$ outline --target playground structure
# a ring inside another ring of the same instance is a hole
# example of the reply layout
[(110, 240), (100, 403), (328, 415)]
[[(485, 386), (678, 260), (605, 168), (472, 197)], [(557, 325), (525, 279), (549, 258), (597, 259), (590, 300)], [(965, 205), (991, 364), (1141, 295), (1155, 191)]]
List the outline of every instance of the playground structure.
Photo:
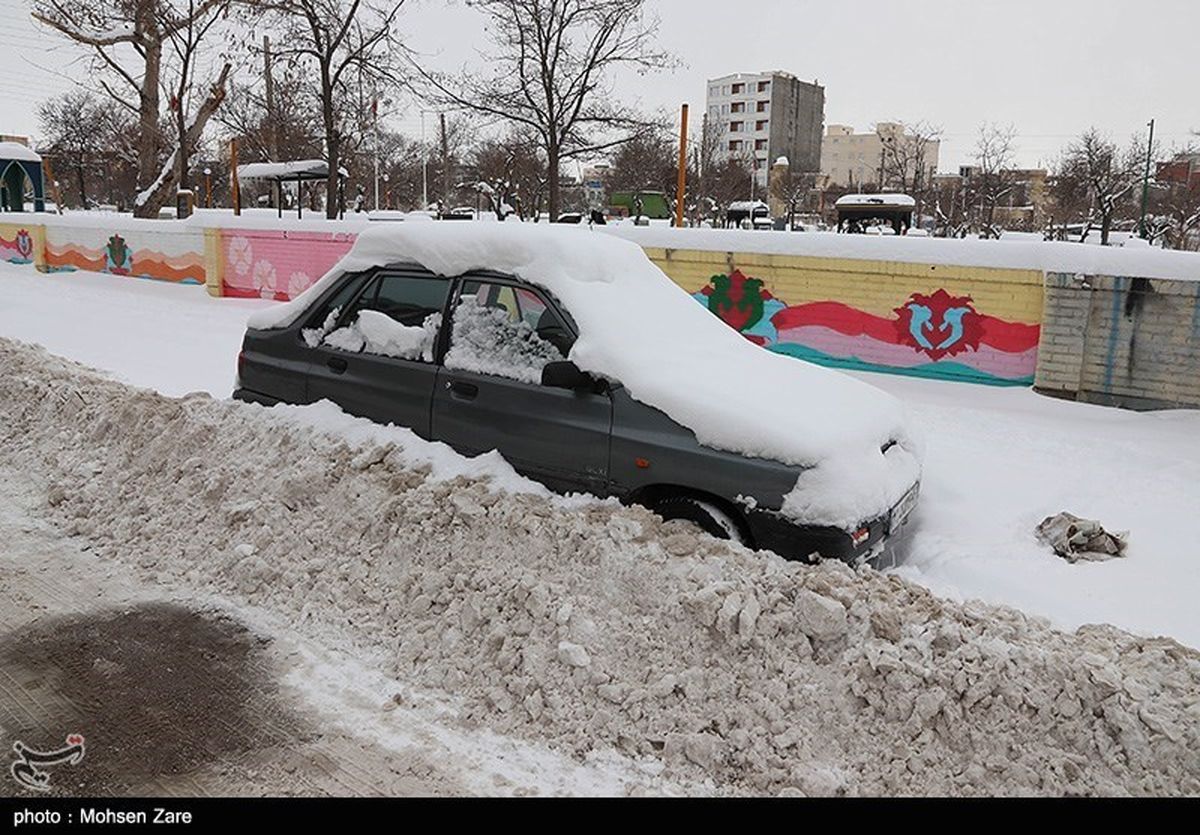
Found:
[(880, 223), (892, 229), (896, 235), (906, 234), (911, 226), (915, 207), (915, 200), (907, 194), (849, 194), (838, 199), (835, 204), (838, 218), (837, 232), (862, 233), (874, 222)]
[(45, 212), (43, 164), (41, 156), (23, 143), (14, 141), (0, 141), (0, 211), (15, 212), (25, 211), (25, 199), (27, 194), (31, 194), (34, 212)]

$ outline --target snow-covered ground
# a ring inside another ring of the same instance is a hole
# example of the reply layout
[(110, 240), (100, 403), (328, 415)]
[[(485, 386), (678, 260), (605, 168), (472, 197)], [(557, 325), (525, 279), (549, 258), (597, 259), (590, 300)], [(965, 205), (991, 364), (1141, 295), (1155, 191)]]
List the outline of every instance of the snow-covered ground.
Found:
[[(921, 503), (903, 543), (907, 558), (898, 573), (945, 596), (1009, 604), (1070, 629), (1085, 623), (1110, 623), (1140, 634), (1168, 636), (1200, 648), (1200, 550), (1190, 524), (1200, 503), (1200, 412), (1135, 413), (1054, 400), (1030, 392), (862, 373), (863, 378), (905, 400), (924, 434), (927, 457)], [(28, 268), (0, 264), (0, 335), (41, 344), (53, 352), (108, 372), (124, 381), (172, 395), (201, 390), (226, 398), (232, 383), (236, 356), (247, 315), (272, 303), (210, 298), (202, 288), (82, 273), (43, 276)], [(1128, 557), (1103, 563), (1066, 564), (1034, 539), (1033, 528), (1043, 517), (1063, 510), (1098, 519), (1110, 528), (1131, 531)]]

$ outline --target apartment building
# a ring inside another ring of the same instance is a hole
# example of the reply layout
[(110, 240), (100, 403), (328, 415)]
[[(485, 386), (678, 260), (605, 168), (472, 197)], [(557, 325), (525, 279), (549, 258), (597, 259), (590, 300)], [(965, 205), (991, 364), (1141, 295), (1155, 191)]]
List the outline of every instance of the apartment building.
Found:
[[(891, 122), (879, 122), (874, 131), (856, 134), (851, 126), (832, 124), (828, 126), (822, 145), (820, 171), (828, 177), (831, 185), (858, 189), (866, 185), (889, 187), (891, 183), (879, 181), (889, 179), (884, 163), (884, 148), (886, 143), (913, 143), (917, 138), (905, 132), (903, 125)], [(940, 144), (937, 140), (926, 140), (922, 163), (922, 179), (928, 179), (937, 169)], [(912, 182), (917, 154), (900, 154), (901, 159), (907, 159), (906, 181)]]
[(719, 135), (718, 159), (741, 159), (754, 166), (757, 184), (765, 188), (771, 163), (780, 157), (786, 157), (794, 171), (817, 172), (820, 166), (824, 111), (824, 88), (816, 83), (805, 82), (788, 73), (775, 71), (759, 73), (740, 73), (709, 80), (706, 101), (707, 124)]

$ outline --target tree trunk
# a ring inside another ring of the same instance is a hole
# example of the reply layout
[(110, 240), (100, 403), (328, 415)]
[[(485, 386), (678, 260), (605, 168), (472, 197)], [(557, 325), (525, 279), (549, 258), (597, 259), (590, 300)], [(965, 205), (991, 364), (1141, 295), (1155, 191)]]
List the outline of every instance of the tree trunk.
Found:
[(187, 126), (179, 146), (174, 149), (165, 163), (161, 166), (145, 199), (134, 205), (134, 216), (144, 218), (157, 218), (160, 209), (166, 204), (177, 181), (177, 165), (186, 168), (189, 153), (197, 144), (208, 122), (225, 98), (225, 88), (231, 68), (231, 64), (225, 64), (217, 80), (212, 86), (207, 97), (200, 107), (192, 123)]
[(325, 133), (326, 154), (329, 173), (326, 185), (326, 219), (337, 219), (339, 209), (339, 189), (340, 139), (337, 132), (333, 100), (332, 82), (327, 65), (321, 68), (323, 122)]
[(559, 206), (560, 196), (559, 189), (560, 179), (559, 175), (560, 169), (560, 149), (558, 143), (552, 140), (547, 146), (547, 196), (549, 220), (555, 222), (559, 214)]
[(1101, 227), (1101, 245), (1106, 247), (1109, 243), (1109, 238), (1112, 221), (1112, 213), (1107, 213), (1102, 216)]
[(85, 167), (82, 161), (76, 165), (76, 171), (79, 190), (80, 208), (85, 210), (88, 208), (87, 203), (85, 181)]
[(157, 0), (140, 0), (135, 15), (135, 28), (139, 34), (144, 54), (144, 73), (139, 94), (139, 118), (137, 148), (137, 188), (139, 192), (151, 185), (159, 173), (159, 132), (160, 74), (162, 45), (157, 36)]

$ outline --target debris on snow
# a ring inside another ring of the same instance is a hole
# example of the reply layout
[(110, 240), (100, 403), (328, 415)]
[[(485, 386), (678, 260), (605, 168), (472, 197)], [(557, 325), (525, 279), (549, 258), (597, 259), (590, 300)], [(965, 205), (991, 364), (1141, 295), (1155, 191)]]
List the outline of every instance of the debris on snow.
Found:
[(1103, 561), (1123, 556), (1128, 540), (1128, 532), (1108, 532), (1098, 521), (1081, 518), (1065, 511), (1043, 520), (1035, 530), (1040, 540), (1053, 548), (1054, 552), (1071, 563), (1081, 561)]

